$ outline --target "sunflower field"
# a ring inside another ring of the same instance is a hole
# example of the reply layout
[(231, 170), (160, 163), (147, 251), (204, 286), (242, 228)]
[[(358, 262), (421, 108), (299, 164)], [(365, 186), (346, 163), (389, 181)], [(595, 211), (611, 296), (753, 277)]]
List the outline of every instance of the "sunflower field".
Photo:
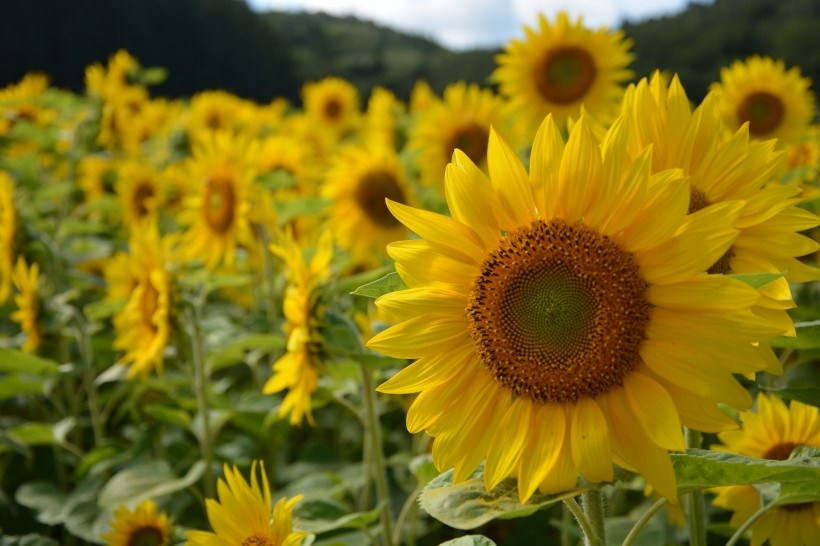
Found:
[(545, 545), (820, 546), (820, 176), (820, 134), (811, 82), (781, 60), (755, 55), (726, 66), (701, 103), (692, 103), (677, 75), (660, 71), (634, 81), (632, 44), (621, 31), (589, 28), (564, 12), (548, 17), (503, 47), (487, 87), (455, 81), (439, 96), (421, 79), (406, 104), (383, 86), (363, 98), (350, 82), (334, 76), (304, 84), (299, 106), (280, 97), (264, 105), (215, 89), (176, 101), (150, 95), (164, 74), (123, 50), (86, 68), (84, 94), (54, 88), (45, 74), (30, 73), (0, 93), (0, 546), (107, 544), (116, 546)]

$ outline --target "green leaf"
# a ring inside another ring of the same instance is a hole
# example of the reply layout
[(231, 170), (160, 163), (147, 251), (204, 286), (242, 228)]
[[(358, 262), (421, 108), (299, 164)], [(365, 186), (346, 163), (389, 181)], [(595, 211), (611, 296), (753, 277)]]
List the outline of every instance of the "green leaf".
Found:
[(789, 367), (783, 377), (778, 378), (773, 388), (762, 388), (783, 398), (794, 400), (820, 408), (820, 369), (812, 362), (808, 362)]
[(820, 457), (796, 457), (781, 461), (774, 461), (698, 449), (691, 449), (684, 453), (675, 453), (671, 455), (678, 483), (678, 491), (682, 493), (697, 489), (734, 485), (766, 483), (768, 482), (793, 483), (807, 482), (815, 484), (815, 488), (820, 490)]
[(351, 294), (373, 298), (377, 298), (385, 294), (399, 290), (407, 289), (407, 286), (401, 278), (396, 272), (392, 272), (374, 281), (361, 286), (352, 291)]
[(17, 490), (15, 494), (15, 499), (20, 505), (34, 509), (37, 513), (37, 519), (41, 522), (48, 525), (55, 525), (63, 522), (62, 514), (67, 495), (57, 487), (55, 483), (44, 481), (35, 481), (22, 484)]
[(259, 175), (256, 179), (256, 183), (262, 187), (270, 191), (276, 191), (290, 188), (295, 186), (297, 182), (295, 177), (285, 169), (277, 169), (275, 171)]
[(23, 424), (9, 428), (6, 433), (12, 439), (28, 446), (37, 445), (49, 445), (57, 443), (52, 427), (49, 425), (41, 423), (25, 423)]
[(772, 347), (799, 349), (809, 349), (820, 348), (820, 319), (815, 321), (795, 323), (796, 337), (781, 336), (772, 340), (771, 343)]
[(266, 334), (251, 334), (241, 338), (227, 345), (212, 351), (209, 359), (210, 367), (215, 371), (236, 364), (246, 362), (248, 352), (256, 351), (262, 354), (267, 354), (285, 348), (286, 342), (283, 334), (277, 333), (270, 333)]
[(14, 349), (6, 348), (0, 348), (0, 372), (21, 373), (36, 375), (52, 375), (57, 374), (59, 370), (59, 366), (56, 362)]
[(324, 212), (330, 202), (329, 199), (317, 197), (308, 197), (304, 198), (299, 198), (280, 201), (276, 201), (275, 204), (277, 211), (277, 219), (280, 225), (284, 225), (298, 217), (309, 217), (318, 215)]
[(103, 487), (99, 494), (99, 505), (104, 508), (114, 509), (121, 504), (136, 504), (148, 498), (155, 498), (173, 493), (188, 487), (197, 481), (204, 473), (205, 465), (204, 461), (197, 461), (183, 478), (177, 478), (167, 461), (163, 460), (141, 462), (114, 475)]
[(141, 68), (139, 72), (139, 79), (142, 84), (148, 86), (161, 84), (166, 81), (168, 73), (164, 67), (148, 67), (144, 68)]
[(9, 536), (0, 536), (0, 546), (60, 546), (59, 543), (49, 538), (40, 535), (30, 534), (25, 535)]
[(725, 276), (736, 279), (754, 288), (759, 288), (768, 284), (782, 277), (783, 273), (761, 273), (759, 274), (730, 274)]
[(420, 496), (420, 504), (430, 515), (445, 524), (458, 529), (473, 529), (497, 518), (512, 518), (529, 516), (539, 509), (589, 490), (592, 486), (585, 486), (578, 489), (554, 495), (546, 495), (536, 492), (526, 504), (519, 504), (516, 479), (507, 478), (489, 492), (484, 488), (483, 467), (481, 467), (466, 480), (457, 484), (453, 484), (453, 470), (444, 472), (430, 482), (423, 490)]
[(148, 404), (143, 407), (143, 411), (147, 414), (161, 422), (168, 425), (181, 427), (188, 429), (191, 423), (191, 416), (184, 410), (167, 406), (160, 404)]
[(365, 528), (378, 520), (381, 508), (378, 507), (366, 512), (349, 513), (347, 508), (344, 504), (329, 498), (316, 498), (305, 500), (298, 505), (299, 529), (316, 534), (338, 529), (349, 528)]
[(461, 537), (441, 543), (439, 546), (494, 546), (497, 544), (486, 536), (480, 535), (466, 535)]
[(31, 394), (44, 394), (45, 381), (41, 379), (29, 379), (13, 375), (0, 378), (0, 400), (4, 399), (15, 398), (20, 395)]
[(85, 316), (91, 321), (100, 321), (116, 314), (124, 307), (127, 302), (127, 298), (119, 298), (115, 300), (100, 300), (87, 304), (83, 309)]

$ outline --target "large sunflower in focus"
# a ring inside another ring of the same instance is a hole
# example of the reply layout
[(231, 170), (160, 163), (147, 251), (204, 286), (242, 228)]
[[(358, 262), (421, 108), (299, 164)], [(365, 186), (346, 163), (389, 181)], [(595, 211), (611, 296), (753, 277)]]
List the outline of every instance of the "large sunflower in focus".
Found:
[(725, 202), (687, 216), (690, 188), (677, 170), (650, 175), (650, 151), (630, 162), (622, 122), (617, 120), (599, 148), (584, 117), (574, 125), (565, 146), (557, 125), (548, 116), (535, 136), (528, 175), (514, 151), (491, 130), (488, 152), (489, 179), (459, 150), (445, 172), (445, 190), (451, 218), (391, 202), (390, 211), (421, 238), (391, 244), (387, 249), (408, 289), (381, 296), (376, 305), (397, 324), (372, 337), (367, 346), (390, 356), (417, 360), (378, 388), (387, 394), (419, 393), (408, 412), (407, 425), (411, 432), (427, 431), (434, 439), (432, 455), (439, 470), (454, 467), (454, 479), (465, 480), (484, 459), (484, 480), (488, 491), (509, 476), (516, 476), (522, 503), (538, 489), (547, 494), (574, 488), (578, 474), (593, 482), (613, 480), (613, 463), (643, 474), (656, 491), (676, 500), (676, 480), (667, 450), (684, 450), (682, 425), (719, 431), (736, 426), (717, 407), (718, 402), (745, 409), (753, 400), (733, 375), (764, 369), (768, 364), (751, 344), (766, 341), (779, 333), (749, 310), (760, 299), (757, 291), (730, 277), (702, 273), (730, 247), (738, 233), (733, 227), (743, 202)]
[(410, 128), (407, 148), (418, 153), (417, 160), (421, 176), (421, 183), (426, 186), (443, 187), (443, 172), (455, 149), (460, 149), (477, 165), (486, 172), (487, 164), (487, 145), (490, 127), (494, 127), (500, 135), (516, 147), (517, 143), (513, 134), (508, 127), (503, 113), (504, 101), (489, 89), (483, 89), (476, 84), (458, 83), (448, 85), (444, 91), (442, 100), (436, 100), (424, 111), (417, 114), (416, 122)]
[(132, 230), (128, 254), (121, 253), (114, 256), (104, 271), (109, 284), (109, 298), (127, 297), (125, 305), (113, 318), (115, 333), (113, 348), (125, 352), (119, 362), (129, 365), (128, 378), (147, 377), (154, 369), (163, 371), (164, 353), (170, 335), (171, 281), (169, 269), (172, 257), (173, 236), (161, 239), (155, 227), (146, 224), (142, 228)]
[(14, 268), (15, 246), (15, 241), (17, 230), (17, 215), (14, 200), (14, 182), (10, 175), (4, 171), (0, 171), (0, 304), (5, 303), (11, 294), (12, 273)]
[(776, 139), (787, 142), (799, 139), (810, 124), (815, 114), (815, 96), (810, 90), (811, 80), (802, 77), (798, 66), (787, 70), (783, 61), (754, 55), (744, 61), (738, 60), (728, 67), (721, 68), (721, 80), (712, 85), (712, 89), (721, 93), (721, 112), (724, 120), (730, 129), (735, 130), (745, 123), (749, 123), (749, 132), (752, 137), (760, 139)]
[(22, 350), (26, 352), (35, 352), (44, 340), (40, 323), (40, 310), (41, 304), (38, 292), (40, 284), (39, 264), (34, 263), (29, 266), (23, 257), (18, 257), (16, 265), (12, 274), (12, 282), (19, 292), (13, 298), (18, 310), (13, 311), (10, 315), (11, 320), (20, 324), (21, 330), (25, 336), (25, 340), (22, 345)]
[(328, 220), (333, 227), (338, 245), (349, 251), (357, 262), (363, 265), (376, 265), (383, 261), (385, 244), (407, 235), (407, 231), (388, 209), (384, 199), (406, 204), (412, 197), (412, 191), (406, 178), (405, 170), (395, 150), (384, 146), (373, 145), (369, 146), (350, 146), (340, 151), (327, 172), (321, 195), (331, 200)]
[(101, 536), (107, 546), (168, 546), (170, 542), (170, 523), (168, 517), (165, 513), (159, 513), (153, 501), (147, 500), (138, 505), (133, 511), (124, 505), (114, 511), (114, 518), (111, 524), (112, 530)]
[(316, 389), (322, 362), (318, 353), (321, 347), (321, 337), (319, 333), (322, 310), (320, 306), (318, 289), (330, 276), (329, 266), (333, 255), (333, 243), (330, 231), (326, 231), (321, 236), (313, 256), (309, 263), (305, 261), (302, 248), (294, 239), (290, 232), (282, 236), (280, 242), (271, 246), (271, 251), (284, 260), (287, 271), (287, 286), (285, 292), (283, 308), (285, 320), (284, 331), (288, 338), (287, 351), (273, 366), (273, 374), (263, 388), (263, 393), (270, 394), (288, 390), (278, 412), (281, 417), (290, 414), (290, 424), (301, 425), (305, 417), (310, 424), (314, 424), (311, 408), (311, 395)]
[(254, 148), (248, 141), (223, 132), (201, 140), (189, 161), (189, 176), (195, 185), (190, 188), (190, 194), (185, 197), (177, 220), (186, 227), (182, 242), (190, 258), (201, 258), (209, 270), (214, 270), (221, 264), (231, 268), (235, 264), (237, 247), (253, 246), (255, 242), (249, 220), (249, 198), (256, 173), (253, 161)]
[[(820, 416), (817, 408), (793, 400), (788, 407), (780, 398), (757, 394), (757, 411), (743, 412), (740, 416), (743, 426), (742, 430), (724, 432), (719, 435), (722, 445), (710, 446), (715, 450), (764, 459), (777, 460), (787, 460), (794, 448), (801, 446), (820, 448)], [(820, 502), (803, 503), (784, 505), (770, 509), (751, 526), (751, 546), (759, 546), (768, 540), (769, 546), (820, 546)], [(760, 492), (751, 485), (718, 488), (713, 504), (734, 512), (729, 523), (733, 527), (739, 527), (758, 511), (762, 505)]]
[(523, 40), (513, 39), (505, 46), (504, 52), (496, 56), (497, 67), (492, 76), (499, 84), (500, 93), (509, 99), (511, 112), (520, 122), (534, 126), (549, 113), (562, 128), (568, 118), (580, 116), (581, 108), (603, 120), (615, 114), (623, 91), (620, 84), (630, 79), (633, 73), (628, 69), (633, 57), (630, 53), (631, 41), (625, 38), (623, 31), (612, 32), (606, 28), (592, 29), (585, 27), (581, 18), (573, 23), (566, 12), (560, 12), (553, 25), (543, 14), (539, 14), (538, 28), (523, 27), (527, 37)]
[[(728, 134), (722, 130), (718, 96), (711, 92), (694, 111), (676, 75), (668, 86), (657, 72), (649, 81), (644, 79), (626, 91), (622, 109), (628, 123), (630, 154), (637, 155), (652, 145), (652, 171), (679, 167), (691, 181), (690, 213), (724, 201), (741, 200), (745, 202), (734, 227), (739, 230), (739, 235), (727, 252), (708, 268), (710, 273), (725, 274), (784, 273), (782, 277), (760, 288), (764, 297), (754, 311), (780, 327), (784, 334), (794, 334), (794, 327), (786, 309), (794, 307), (789, 282), (820, 280), (820, 272), (797, 259), (816, 251), (819, 244), (799, 232), (811, 229), (820, 224), (820, 218), (798, 206), (801, 191), (799, 187), (770, 183), (782, 156), (774, 150), (774, 141), (750, 141), (746, 126)], [(771, 371), (779, 371), (780, 367), (769, 352), (772, 363)]]
[(242, 546), (246, 545), (273, 546), (298, 546), (309, 533), (293, 530), (292, 513), (296, 504), (302, 499), (301, 495), (289, 499), (281, 498), (273, 508), (268, 480), (264, 470), (264, 465), (260, 464), (261, 484), (257, 476), (257, 465), (255, 460), (251, 469), (251, 484), (247, 482), (236, 467), (224, 466), (224, 479), (220, 479), (217, 485), (218, 500), (206, 499), (206, 507), (209, 521), (214, 532), (194, 531), (186, 531), (187, 544), (191, 546)]

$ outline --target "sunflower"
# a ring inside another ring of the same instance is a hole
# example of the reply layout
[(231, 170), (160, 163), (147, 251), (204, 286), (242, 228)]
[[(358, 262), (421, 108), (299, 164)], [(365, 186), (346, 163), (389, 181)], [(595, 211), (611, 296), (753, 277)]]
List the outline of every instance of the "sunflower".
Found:
[(26, 338), (21, 347), (24, 352), (34, 352), (41, 345), (43, 338), (40, 322), (40, 300), (38, 295), (39, 285), (39, 266), (36, 262), (28, 266), (25, 260), (21, 255), (17, 260), (12, 276), (12, 281), (19, 293), (13, 297), (18, 309), (10, 314), (10, 319), (19, 324)]
[(183, 244), (190, 258), (200, 257), (210, 271), (222, 264), (232, 269), (237, 248), (244, 246), (253, 246), (255, 242), (248, 217), (249, 211), (248, 197), (256, 175), (253, 163), (254, 147), (245, 139), (233, 137), (230, 133), (222, 132), (201, 140), (188, 161), (189, 178), (197, 183), (183, 202), (183, 207), (178, 216), (179, 221), (186, 229), (183, 235)]
[(6, 302), (11, 294), (12, 275), (14, 270), (15, 242), (17, 231), (17, 215), (14, 200), (14, 181), (6, 171), (0, 171), (0, 305)]
[(603, 27), (595, 30), (585, 27), (581, 17), (573, 23), (566, 12), (561, 11), (552, 25), (543, 14), (539, 14), (539, 24), (537, 30), (524, 25), (526, 40), (512, 39), (505, 47), (504, 52), (496, 56), (496, 68), (492, 76), (499, 84), (500, 93), (510, 100), (510, 113), (525, 124), (529, 120), (541, 120), (550, 113), (562, 128), (570, 117), (578, 118), (582, 105), (586, 111), (602, 119), (616, 112), (623, 91), (620, 84), (630, 79), (634, 74), (627, 68), (634, 57), (629, 52), (632, 42), (620, 31), (612, 32)]
[(170, 334), (169, 316), (171, 309), (171, 279), (169, 269), (175, 237), (166, 237), (161, 239), (157, 229), (152, 224), (144, 224), (141, 228), (132, 230), (129, 255), (117, 254), (111, 261), (105, 271), (109, 286), (108, 300), (128, 295), (125, 305), (113, 318), (115, 333), (113, 349), (125, 351), (119, 362), (129, 365), (128, 378), (132, 379), (138, 376), (147, 377), (153, 369), (162, 371), (165, 350)]
[(121, 206), (123, 224), (129, 228), (136, 228), (146, 221), (151, 221), (156, 218), (157, 211), (162, 202), (163, 185), (160, 180), (158, 171), (147, 161), (138, 159), (131, 159), (121, 163), (118, 168), (118, 178), (114, 188)]
[(411, 113), (417, 113), (426, 111), (438, 98), (427, 81), (419, 79), (415, 81), (410, 93), (410, 97), (409, 108)]
[(106, 67), (98, 62), (88, 66), (85, 71), (86, 90), (90, 95), (109, 100), (121, 93), (123, 89), (129, 86), (129, 77), (134, 74), (140, 67), (138, 60), (125, 50), (119, 50), (109, 57)]
[[(760, 393), (757, 397), (757, 411), (741, 412), (742, 430), (722, 432), (719, 436), (722, 445), (711, 446), (714, 450), (765, 459), (786, 460), (794, 448), (801, 446), (820, 448), (820, 418), (817, 408), (793, 400), (788, 407), (780, 398)], [(820, 546), (820, 502), (808, 502), (781, 506), (770, 509), (751, 526), (751, 546), (759, 546), (768, 540), (771, 546)], [(750, 484), (720, 488), (712, 504), (734, 512), (730, 521), (732, 527), (739, 527), (761, 508), (761, 493)]]
[(310, 425), (314, 424), (311, 408), (311, 396), (317, 387), (318, 377), (322, 364), (318, 354), (322, 339), (319, 333), (320, 319), (323, 312), (319, 300), (319, 287), (330, 278), (329, 266), (333, 255), (333, 240), (330, 232), (325, 230), (320, 237), (315, 253), (309, 263), (304, 260), (302, 247), (294, 240), (290, 232), (280, 237), (280, 242), (271, 246), (271, 251), (284, 260), (287, 270), (288, 283), (285, 292), (283, 308), (285, 319), (284, 331), (288, 338), (287, 351), (273, 366), (273, 374), (263, 387), (264, 394), (272, 394), (289, 389), (279, 410), (280, 417), (290, 414), (290, 424), (300, 425), (306, 417)]
[(261, 485), (257, 476), (257, 462), (254, 461), (251, 468), (251, 485), (243, 478), (237, 467), (229, 468), (227, 463), (224, 467), (225, 479), (220, 479), (217, 485), (218, 500), (206, 499), (206, 507), (209, 520), (214, 532), (194, 531), (186, 531), (186, 537), (188, 546), (241, 546), (248, 545), (281, 546), (298, 546), (309, 533), (293, 530), (292, 513), (296, 504), (302, 499), (301, 494), (288, 500), (283, 497), (278, 501), (273, 509), (268, 480), (264, 470), (264, 464), (260, 462)]
[(398, 119), (405, 111), (405, 105), (397, 99), (394, 93), (388, 89), (377, 85), (371, 92), (363, 119), (362, 138), (364, 142), (375, 142), (391, 147), (397, 148)]
[[(462, 150), (472, 161), (486, 172), (487, 164), (487, 144), (490, 127), (494, 127), (502, 137), (509, 141), (514, 140), (514, 136), (503, 117), (504, 101), (489, 89), (482, 89), (479, 85), (456, 82), (445, 87), (442, 100), (435, 101), (423, 112), (419, 113), (414, 124), (409, 131), (408, 150), (417, 152), (417, 164), (420, 170), (421, 183), (426, 186), (443, 187), (443, 172), (455, 148)], [(513, 142), (514, 148), (519, 143)]]
[(757, 55), (753, 55), (742, 61), (737, 59), (731, 66), (722, 68), (720, 82), (715, 82), (710, 88), (721, 93), (721, 112), (725, 122), (732, 131), (745, 123), (749, 123), (749, 132), (752, 137), (760, 139), (777, 139), (782, 142), (789, 142), (800, 138), (815, 116), (815, 96), (810, 90), (811, 82), (808, 78), (802, 77), (798, 66), (787, 70), (783, 61)]
[(355, 86), (347, 80), (337, 77), (327, 77), (319, 81), (306, 83), (302, 88), (301, 93), (304, 111), (308, 117), (332, 134), (337, 139), (343, 138), (356, 128), (361, 116), (359, 93)]
[(231, 93), (221, 90), (210, 90), (197, 93), (192, 97), (190, 107), (188, 111), (187, 132), (192, 141), (196, 141), (216, 132), (228, 132), (237, 133), (252, 120), (252, 104)]
[(51, 108), (46, 108), (37, 103), (38, 98), (45, 93), (49, 85), (49, 79), (47, 75), (36, 73), (27, 73), (19, 82), (0, 89), (0, 135), (6, 135), (19, 121), (26, 121), (36, 126), (41, 127), (47, 126), (57, 118), (57, 111)]
[[(800, 188), (770, 182), (779, 165), (782, 153), (774, 152), (774, 141), (750, 141), (747, 127), (743, 126), (730, 135), (722, 130), (719, 109), (719, 97), (711, 92), (694, 111), (677, 76), (667, 85), (657, 72), (650, 80), (644, 78), (635, 86), (630, 86), (624, 97), (623, 110), (629, 129), (630, 154), (637, 155), (651, 146), (653, 172), (679, 167), (691, 180), (690, 213), (714, 204), (736, 200), (745, 202), (735, 225), (739, 235), (727, 252), (709, 267), (709, 273), (732, 274), (781, 273), (785, 275), (761, 287), (762, 298), (754, 310), (780, 326), (784, 334), (794, 335), (794, 327), (786, 309), (795, 307), (788, 283), (820, 280), (820, 272), (796, 259), (817, 250), (818, 244), (801, 233), (820, 224), (820, 218), (797, 206), (800, 202)], [(780, 372), (780, 366), (771, 354), (772, 372)]]
[(103, 196), (108, 192), (113, 189), (113, 182), (116, 177), (116, 166), (111, 158), (101, 155), (85, 155), (77, 161), (77, 185), (82, 190), (85, 202), (90, 204)]
[(641, 473), (660, 495), (676, 500), (676, 480), (667, 450), (685, 449), (681, 424), (703, 430), (725, 430), (735, 424), (718, 409), (717, 402), (743, 408), (752, 404), (751, 396), (732, 375), (764, 369), (767, 363), (751, 343), (768, 341), (778, 332), (749, 309), (760, 297), (755, 290), (732, 277), (702, 274), (730, 246), (738, 234), (732, 227), (744, 203), (727, 201), (687, 216), (690, 188), (677, 169), (650, 174), (651, 152), (629, 161), (623, 122), (618, 119), (599, 148), (584, 116), (573, 127), (565, 146), (557, 124), (548, 115), (536, 135), (528, 175), (514, 151), (492, 130), (488, 144), (489, 179), (459, 150), (445, 172), (445, 191), (451, 217), (390, 202), (391, 212), (422, 239), (392, 243), (387, 249), (408, 288), (382, 296), (376, 303), (396, 324), (369, 340), (368, 347), (393, 357), (418, 359), (378, 388), (381, 392), (397, 394), (420, 392), (406, 416), (409, 432), (427, 431), (434, 439), (432, 455), (438, 469), (454, 468), (455, 481), (466, 479), (484, 459), (484, 481), (488, 491), (509, 476), (517, 476), (520, 500), (524, 502), (538, 489), (547, 494), (574, 488), (578, 473), (590, 482), (613, 481), (613, 463)]
[(383, 260), (385, 244), (407, 235), (407, 231), (388, 209), (384, 199), (406, 204), (412, 197), (412, 191), (407, 180), (404, 167), (394, 149), (376, 145), (366, 146), (349, 146), (340, 151), (326, 174), (322, 195), (330, 200), (329, 221), (333, 227), (338, 245), (350, 252), (355, 260), (362, 264), (380, 264)]
[(111, 524), (112, 529), (101, 537), (107, 546), (170, 546), (170, 523), (167, 514), (158, 512), (157, 507), (151, 499), (142, 502), (132, 511), (126, 505), (121, 505), (114, 513), (114, 518)]

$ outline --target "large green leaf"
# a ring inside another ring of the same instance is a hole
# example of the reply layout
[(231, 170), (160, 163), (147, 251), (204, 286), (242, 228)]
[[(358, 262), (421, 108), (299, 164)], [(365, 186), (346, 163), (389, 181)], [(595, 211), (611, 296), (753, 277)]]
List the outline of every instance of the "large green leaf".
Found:
[(0, 372), (19, 373), (48, 376), (57, 374), (59, 370), (59, 366), (56, 362), (14, 349), (8, 348), (0, 348)]
[(41, 378), (26, 378), (15, 375), (8, 375), (10, 376), (0, 377), (0, 400), (11, 398), (15, 398), (20, 395), (31, 394), (44, 394), (46, 381)]
[(203, 474), (205, 469), (205, 463), (201, 461), (196, 462), (183, 477), (179, 478), (174, 474), (169, 464), (164, 460), (157, 460), (138, 463), (117, 473), (102, 488), (99, 495), (99, 505), (104, 508), (115, 508), (121, 504), (135, 504), (150, 498), (154, 499), (161, 496), (170, 494), (193, 485)]

